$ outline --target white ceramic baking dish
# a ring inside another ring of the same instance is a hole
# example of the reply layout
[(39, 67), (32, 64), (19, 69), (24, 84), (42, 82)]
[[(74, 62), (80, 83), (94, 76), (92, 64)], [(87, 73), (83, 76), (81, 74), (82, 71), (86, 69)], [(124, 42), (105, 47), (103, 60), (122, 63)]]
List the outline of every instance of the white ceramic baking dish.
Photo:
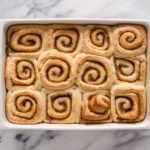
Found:
[[(119, 19), (111, 19), (107, 20), (101, 19), (20, 19), (14, 20), (6, 19), (4, 20), (0, 20), (0, 129), (30, 129), (51, 130), (107, 130), (128, 129), (150, 129), (150, 79), (149, 81), (150, 73), (150, 65), (149, 67), (150, 61), (150, 50), (149, 46), (150, 40), (150, 20), (131, 20), (125, 19), (127, 20)], [(116, 123), (94, 124), (87, 125), (85, 124), (50, 124), (44, 123), (32, 125), (23, 125), (13, 124), (8, 121), (6, 117), (5, 110), (6, 91), (5, 84), (5, 80), (4, 76), (5, 70), (5, 62), (6, 56), (5, 52), (6, 48), (6, 35), (7, 29), (10, 25), (17, 24), (55, 24), (53, 23), (70, 24), (103, 24), (114, 25), (122, 23), (135, 24), (140, 24), (145, 26), (147, 30), (148, 39), (147, 54), (147, 78), (146, 82), (147, 92), (147, 112), (145, 120), (141, 122), (137, 123), (129, 123), (131, 124), (123, 123), (120, 124)]]

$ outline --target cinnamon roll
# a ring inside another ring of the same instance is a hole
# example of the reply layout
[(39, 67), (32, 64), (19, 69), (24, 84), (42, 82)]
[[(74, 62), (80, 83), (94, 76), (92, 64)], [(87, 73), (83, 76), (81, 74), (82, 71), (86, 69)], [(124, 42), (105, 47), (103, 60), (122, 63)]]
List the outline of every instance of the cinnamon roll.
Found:
[(63, 124), (72, 123), (85, 123), (130, 122), (138, 122), (144, 120), (146, 113), (146, 90), (145, 86), (146, 76), (146, 56), (145, 52), (147, 47), (147, 37), (145, 28), (140, 25), (121, 25), (117, 26), (99, 25), (80, 25), (54, 24), (52, 25), (14, 25), (9, 27), (7, 31), (7, 40), (6, 46), (7, 54), (5, 70), (6, 89), (7, 93), (6, 104), (6, 116), (11, 123), (22, 124), (33, 124), (42, 122), (49, 123)]
[(73, 62), (72, 58), (71, 58), (68, 56), (56, 53), (53, 53), (49, 51), (45, 52), (43, 52), (43, 53), (40, 57), (38, 61), (38, 69), (39, 69), (42, 82), (42, 83), (45, 88), (52, 89), (61, 89), (70, 87), (74, 82), (74, 80), (73, 65), (72, 67)]
[(33, 59), (28, 58), (14, 57), (7, 57), (6, 64), (6, 73), (5, 71), (6, 86), (8, 90), (14, 90), (27, 88), (25, 89), (35, 89), (39, 90), (41, 86), (40, 85), (40, 79), (37, 67), (37, 61)]
[(10, 91), (7, 93), (6, 106), (6, 114), (8, 119), (11, 123), (22, 124), (33, 124), (42, 122), (44, 114), (43, 115), (44, 109), (44, 100), (42, 100), (42, 96), (43, 97), (41, 93), (36, 91), (28, 90), (19, 90), (15, 91)]
[(111, 92), (111, 109), (112, 117), (114, 122), (138, 122), (144, 120), (146, 112), (146, 90), (144, 86), (136, 85), (122, 84), (124, 85), (119, 85), (114, 87)]
[(81, 118), (80, 122), (83, 123), (93, 123), (108, 122), (112, 122), (111, 115), (110, 107), (111, 109), (110, 93), (107, 91), (96, 91), (98, 92), (83, 93), (82, 97), (83, 101), (81, 116)]
[(38, 57), (41, 52), (42, 51), (44, 50), (46, 45), (45, 40), (45, 36), (46, 36), (45, 32), (46, 30), (45, 26), (39, 25), (16, 25), (9, 27), (7, 34), (7, 38), (8, 54), (10, 56), (16, 56), (33, 57)]
[(108, 89), (111, 87), (112, 81), (112, 72), (110, 62), (108, 59), (100, 56), (96, 56), (88, 54), (81, 54), (77, 56), (76, 61), (76, 81), (79, 87), (80, 87), (86, 90), (95, 90), (104, 89)]
[(64, 54), (68, 54), (72, 56), (74, 56), (78, 53), (80, 52), (81, 48), (81, 43), (83, 35), (81, 31), (82, 30), (82, 26), (76, 25), (50, 25), (47, 34), (47, 46), (50, 51), (54, 51), (59, 52)]
[(73, 123), (78, 122), (80, 113), (80, 109), (79, 111), (77, 111), (80, 105), (81, 99), (80, 93), (76, 90), (67, 90), (65, 91), (60, 91), (48, 93), (46, 95), (46, 113), (45, 122), (50, 123)]
[(145, 55), (139, 55), (141, 56), (137, 56), (132, 58), (128, 58), (114, 57), (113, 59), (113, 63), (114, 79), (114, 83), (117, 84), (121, 83), (126, 82), (134, 84), (141, 84), (145, 85), (146, 73), (146, 59)]
[(112, 46), (111, 31), (111, 27), (102, 25), (89, 25), (85, 27), (84, 36), (83, 47), (83, 51), (87, 53), (89, 53), (97, 55), (105, 56), (107, 57), (111, 55), (112, 53)]
[(131, 57), (139, 55), (145, 52), (147, 45), (147, 40), (145, 28), (143, 26), (135, 25), (121, 25), (115, 29), (113, 33), (113, 37), (115, 53), (118, 55), (125, 57)]

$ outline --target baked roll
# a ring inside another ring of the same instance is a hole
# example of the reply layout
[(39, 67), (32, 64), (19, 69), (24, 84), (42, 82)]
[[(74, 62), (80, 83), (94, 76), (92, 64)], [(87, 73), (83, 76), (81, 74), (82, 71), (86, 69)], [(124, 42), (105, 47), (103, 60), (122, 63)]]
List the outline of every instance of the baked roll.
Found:
[(46, 94), (46, 111), (45, 122), (50, 123), (63, 123), (61, 124), (68, 123), (74, 123), (79, 121), (80, 112), (79, 108), (81, 100), (81, 97), (79, 92), (77, 91), (79, 90), (68, 90), (64, 91), (50, 92)]
[(81, 107), (82, 112), (81, 113), (80, 123), (97, 123), (112, 122), (111, 113), (111, 104), (110, 93), (107, 91), (98, 91), (96, 92), (88, 92), (90, 93), (84, 92), (82, 95), (82, 103), (83, 103)]
[(88, 54), (79, 54), (76, 58), (76, 81), (79, 87), (86, 90), (97, 90), (108, 89), (111, 87), (112, 81), (112, 72), (111, 65), (109, 59), (99, 56), (92, 55)]
[(138, 122), (144, 120), (146, 112), (146, 90), (144, 86), (136, 85), (122, 84), (114, 87), (111, 92), (111, 108), (112, 118), (114, 122)]
[(130, 58), (125, 58), (114, 56), (113, 59), (113, 68), (114, 82), (115, 84), (119, 84), (125, 82), (133, 84), (140, 84), (145, 85), (146, 73), (146, 59), (145, 55), (139, 55), (141, 56), (137, 56)]
[(8, 55), (11, 56), (20, 56), (29, 57), (33, 57), (35, 58), (39, 56), (41, 52), (45, 49), (46, 44), (46, 40), (45, 38), (46, 34), (46, 30), (45, 26), (41, 25), (16, 25), (9, 27), (7, 33), (7, 37)]
[(45, 52), (44, 51), (40, 57), (39, 56), (38, 63), (38, 68), (40, 72), (41, 80), (44, 87), (50, 89), (62, 89), (70, 87), (72, 84), (73, 86), (74, 81), (73, 64), (73, 60), (71, 57), (57, 53), (53, 53), (49, 51)]
[(146, 59), (147, 37), (145, 28), (140, 25), (130, 25), (124, 24), (116, 26), (100, 25), (80, 25), (58, 24), (51, 25), (15, 25), (8, 27), (6, 45), (7, 54), (5, 70), (6, 92), (7, 92), (6, 105), (6, 115), (9, 122), (17, 124), (34, 124), (43, 122), (47, 123), (56, 124), (83, 123), (87, 124), (92, 123), (106, 123), (110, 122), (125, 123), (132, 123), (144, 120), (146, 113), (146, 89), (145, 85), (146, 79)]
[(7, 93), (6, 106), (6, 114), (8, 119), (11, 123), (22, 124), (34, 124), (39, 123), (43, 121), (44, 111), (44, 101), (42, 93), (40, 92), (29, 90), (18, 90), (14, 91), (10, 91)]
[(99, 55), (107, 57), (111, 55), (112, 53), (112, 44), (111, 31), (111, 27), (102, 25), (89, 25), (85, 27), (84, 35), (83, 46), (83, 52), (87, 53), (96, 54), (94, 55)]
[(114, 30), (113, 35), (114, 49), (116, 54), (120, 56), (127, 57), (131, 57), (139, 55), (145, 52), (146, 51), (147, 43), (147, 37), (146, 32), (144, 27), (139, 25), (119, 25), (119, 27), (116, 27)]
[(54, 51), (59, 52), (63, 54), (68, 54), (72, 56), (74, 56), (81, 51), (81, 44), (83, 36), (82, 30), (82, 26), (78, 25), (60, 25), (56, 24), (58, 25), (50, 25), (47, 34), (47, 49), (50, 49), (50, 51)]
[(33, 59), (29, 58), (15, 57), (7, 57), (6, 64), (5, 78), (6, 80), (6, 86), (8, 90), (26, 89), (35, 89), (40, 90), (41, 86), (40, 82), (40, 78), (37, 67), (37, 61)]

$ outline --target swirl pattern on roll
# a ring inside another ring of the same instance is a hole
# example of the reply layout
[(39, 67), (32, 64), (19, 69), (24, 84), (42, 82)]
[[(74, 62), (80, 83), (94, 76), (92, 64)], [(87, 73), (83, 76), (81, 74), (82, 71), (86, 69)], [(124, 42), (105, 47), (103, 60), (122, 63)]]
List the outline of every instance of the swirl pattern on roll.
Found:
[(7, 58), (6, 67), (6, 75), (5, 73), (6, 83), (7, 89), (9, 89), (13, 90), (22, 88), (33, 89), (39, 89), (40, 87), (39, 75), (37, 69), (37, 64), (36, 60), (32, 59), (28, 59), (19, 57), (9, 57)]
[(111, 70), (111, 66), (109, 60), (105, 58), (98, 56), (91, 55), (85, 54), (79, 54), (76, 60), (76, 73), (77, 83), (80, 87), (85, 89), (87, 90), (91, 90), (106, 89), (110, 87), (111, 85), (112, 80), (111, 77), (112, 73)]
[(140, 26), (120, 26), (114, 30), (113, 37), (114, 43), (114, 47), (116, 54), (120, 55), (121, 56), (126, 56), (130, 57), (138, 55), (144, 53), (146, 49), (147, 45), (146, 35), (146, 31), (145, 31), (144, 27)]
[(84, 103), (83, 101), (82, 111), (82, 115), (81, 122), (89, 123), (96, 122), (111, 122), (110, 109), (110, 100), (109, 93), (106, 91), (102, 92), (101, 90), (100, 92), (87, 94), (88, 93), (84, 94), (83, 95), (83, 99)]
[(143, 86), (129, 85), (119, 85), (114, 88), (112, 92), (112, 112), (113, 120), (116, 122), (137, 122), (143, 120), (145, 117), (146, 98), (146, 92), (144, 87)]
[(52, 48), (56, 50), (57, 50), (57, 52), (65, 53), (69, 54), (73, 56), (77, 54), (80, 51), (81, 47), (81, 36), (82, 38), (81, 32), (81, 28), (80, 26), (68, 25), (53, 25), (49, 26), (50, 30), (48, 32), (48, 38), (49, 36), (48, 43), (48, 47)]
[(42, 102), (40, 93), (36, 91), (26, 90), (19, 90), (12, 92), (8, 92), (7, 97), (6, 108), (6, 112), (8, 120), (13, 123), (24, 124), (34, 124), (42, 121), (43, 117), (42, 119)]
[(115, 57), (113, 58), (114, 68), (115, 74), (114, 83), (117, 84), (124, 82), (126, 82), (134, 84), (143, 84), (143, 85), (145, 84), (146, 74), (146, 60), (145, 55), (141, 55), (139, 56), (133, 57), (132, 59), (128, 58)]
[(120, 96), (116, 97), (116, 111), (118, 115), (118, 118), (125, 119), (136, 119), (138, 117), (139, 113), (138, 99), (138, 95), (134, 93), (129, 93), (131, 94), (125, 94), (125, 96)]
[(46, 115), (45, 122), (52, 123), (71, 123), (75, 122), (75, 120), (74, 116), (76, 112), (74, 112), (75, 110), (76, 105), (79, 105), (77, 104), (76, 104), (75, 93), (74, 95), (73, 91), (68, 90), (66, 91), (61, 91), (49, 93), (46, 96)]
[(40, 56), (40, 57), (38, 61), (38, 69), (39, 69), (42, 81), (44, 87), (51, 89), (58, 89), (70, 87), (73, 83), (74, 81), (74, 77), (72, 69), (72, 58), (60, 54), (54, 53), (48, 51), (44, 53)]
[(38, 56), (40, 51), (43, 50), (45, 43), (45, 34), (43, 30), (44, 27), (42, 26), (38, 26), (39, 28), (36, 27), (31, 25), (29, 26), (21, 25), (19, 26), (14, 26), (10, 27), (7, 33), (8, 43), (8, 54), (12, 56), (23, 56), (32, 57), (36, 57)]
[(84, 41), (83, 45), (84, 45), (83, 51), (88, 53), (104, 56), (110, 56), (112, 52), (112, 48), (111, 43), (112, 43), (111, 34), (111, 28), (107, 26), (101, 25), (89, 25), (88, 27), (87, 25), (84, 33)]
[(138, 81), (138, 79), (140, 75), (140, 62), (138, 61), (133, 61), (135, 60), (131, 61), (126, 59), (117, 58), (116, 60), (115, 58), (115, 63), (117, 78), (118, 76), (119, 80), (129, 82), (135, 82), (137, 79)]

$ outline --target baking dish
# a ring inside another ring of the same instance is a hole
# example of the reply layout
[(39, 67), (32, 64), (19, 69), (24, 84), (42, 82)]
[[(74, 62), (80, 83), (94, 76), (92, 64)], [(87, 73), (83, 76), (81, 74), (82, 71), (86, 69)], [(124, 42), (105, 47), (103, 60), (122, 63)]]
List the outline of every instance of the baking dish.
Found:
[(19, 24), (54, 24), (58, 23), (65, 24), (99, 24), (114, 25), (122, 23), (135, 24), (140, 24), (146, 27), (147, 33), (148, 44), (147, 49), (147, 77), (150, 75), (149, 67), (149, 63), (150, 59), (148, 59), (150, 57), (149, 50), (150, 35), (149, 30), (150, 24), (150, 20), (133, 20), (111, 19), (107, 20), (101, 19), (73, 19), (68, 19), (27, 19), (9, 20), (11, 19), (4, 20), (0, 20), (0, 43), (1, 47), (0, 52), (1, 50), (0, 61), (1, 68), (0, 71), (0, 99), (1, 99), (0, 104), (0, 129), (30, 129), (51, 130), (101, 130), (132, 129), (149, 129), (150, 127), (150, 102), (149, 98), (150, 94), (150, 81), (147, 79), (146, 83), (147, 93), (147, 112), (145, 120), (141, 122), (137, 123), (123, 124), (124, 123), (119, 124), (119, 123), (92, 124), (86, 125), (88, 124), (48, 124), (44, 123), (32, 125), (25, 125), (13, 124), (8, 121), (6, 117), (5, 110), (5, 103), (6, 95), (5, 80), (4, 76), (5, 70), (5, 64), (6, 52), (5, 54), (6, 46), (6, 35), (7, 29), (10, 25)]

